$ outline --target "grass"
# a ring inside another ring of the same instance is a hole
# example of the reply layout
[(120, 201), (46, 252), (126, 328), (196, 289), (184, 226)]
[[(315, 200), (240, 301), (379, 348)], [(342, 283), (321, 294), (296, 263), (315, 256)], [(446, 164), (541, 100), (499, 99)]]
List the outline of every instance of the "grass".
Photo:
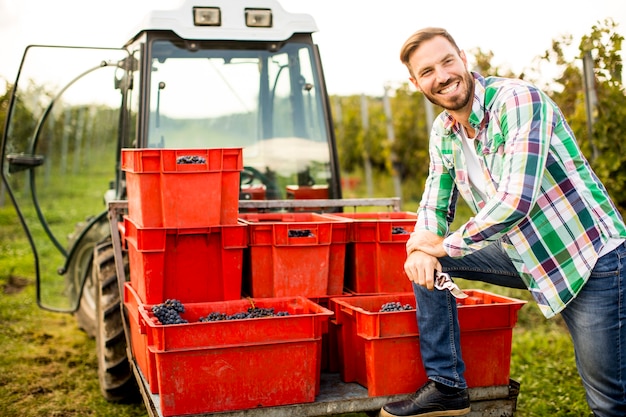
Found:
[(0, 207), (0, 344), (2, 351), (0, 358), (0, 414), (4, 417), (33, 417), (38, 416), (61, 417), (95, 416), (110, 417), (143, 417), (147, 415), (143, 404), (120, 405), (107, 403), (100, 394), (98, 382), (95, 341), (79, 330), (73, 317), (67, 314), (53, 313), (39, 309), (36, 302), (33, 261), (29, 246), (12, 206)]
[[(44, 311), (36, 305), (33, 262), (28, 243), (12, 206), (8, 203), (0, 209), (0, 290), (0, 344), (3, 353), (0, 357), (0, 414), (4, 417), (30, 417), (40, 416), (63, 417), (85, 416), (112, 417), (143, 417), (148, 414), (142, 404), (112, 404), (105, 401), (100, 394), (98, 383), (95, 342), (78, 329), (72, 316)], [(564, 416), (586, 416), (591, 414), (585, 402), (584, 393), (575, 366), (571, 340), (561, 318), (546, 320), (526, 292), (467, 282), (461, 282), (462, 288), (478, 288), (529, 301), (519, 312), (517, 325), (514, 329), (510, 376), (521, 384), (516, 417)], [(411, 211), (415, 209), (415, 203), (405, 203), (402, 210)], [(377, 188), (385, 187), (384, 181), (376, 179)], [(386, 196), (381, 191), (375, 196)], [(355, 193), (364, 194), (358, 188)]]

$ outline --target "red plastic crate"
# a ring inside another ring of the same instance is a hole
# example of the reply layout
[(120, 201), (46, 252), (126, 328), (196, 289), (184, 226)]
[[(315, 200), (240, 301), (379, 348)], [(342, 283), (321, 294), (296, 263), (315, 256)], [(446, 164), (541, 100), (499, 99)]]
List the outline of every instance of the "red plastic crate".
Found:
[[(281, 297), (297, 295), (311, 297), (330, 295), (341, 295), (343, 290), (346, 249), (350, 220), (321, 214), (301, 212), (297, 213), (240, 213), (240, 220), (248, 225), (249, 236), (248, 251), (249, 268), (244, 277), (248, 285), (248, 292), (255, 297)], [(311, 235), (290, 237), (290, 233), (309, 231)]]
[(148, 382), (151, 393), (155, 394), (158, 393), (158, 385), (155, 354), (148, 349), (148, 343), (145, 328), (145, 324), (142, 328), (143, 321), (139, 320), (139, 309), (144, 308), (138, 294), (133, 289), (130, 282), (124, 283), (124, 303), (129, 319), (131, 349), (134, 358), (143, 375)]
[[(229, 224), (237, 224), (240, 172), (243, 167), (242, 148), (194, 149), (147, 149), (122, 149), (122, 170), (126, 171), (126, 180), (129, 216), (140, 225), (146, 227), (199, 227)], [(205, 162), (189, 164), (177, 163), (178, 157), (195, 156), (203, 158)]]
[(287, 185), (286, 188), (286, 194), (288, 199), (328, 199), (329, 190), (328, 189), (328, 185), (315, 185), (309, 186)]
[[(327, 329), (328, 320), (333, 312), (303, 297), (248, 299), (219, 302), (185, 304), (186, 312), (180, 315), (190, 323), (174, 325), (160, 325), (152, 315), (150, 305), (139, 311), (148, 337), (148, 349), (155, 354), (156, 360), (160, 409), (164, 416), (227, 411), (301, 403), (313, 402), (319, 392), (321, 353), (321, 336)], [(245, 311), (252, 305), (265, 308), (273, 307), (276, 313), (286, 310), (290, 315), (250, 319), (204, 322), (198, 322), (199, 318), (214, 312), (229, 314)]]
[(406, 259), (406, 243), (414, 229), (417, 218), (416, 213), (404, 212), (347, 213), (335, 213), (331, 215), (354, 220), (350, 227), (350, 236), (346, 254), (346, 273), (344, 285), (346, 289), (359, 293), (387, 293), (408, 292), (412, 291), (411, 282), (404, 271), (404, 263)]
[[(356, 382), (367, 388), (369, 396), (401, 394), (414, 392), (428, 380), (421, 360), (418, 329), (415, 310), (392, 312), (378, 312), (384, 303), (395, 301), (415, 307), (414, 293), (393, 294), (344, 297), (333, 297), (330, 301), (338, 328), (338, 344), (341, 379), (345, 382)], [(517, 319), (517, 311), (527, 302), (478, 290), (464, 290), (471, 297), (459, 300), (458, 314), (461, 331), (461, 348), (466, 367), (465, 376), (469, 387), (509, 385), (512, 331)]]
[(192, 228), (148, 228), (139, 226), (126, 215), (124, 221), (124, 238), (128, 247), (130, 274), (130, 282), (144, 303), (157, 304), (169, 299), (177, 299), (184, 303), (230, 300), (241, 298), (243, 260), (244, 250), (247, 246), (247, 226), (243, 224)]
[[(286, 187), (286, 195), (287, 199), (329, 199), (329, 194), (328, 185), (314, 185), (310, 186), (288, 185)], [(296, 207), (293, 211), (300, 212), (312, 212), (321, 211), (321, 207), (314, 207), (300, 208)]]

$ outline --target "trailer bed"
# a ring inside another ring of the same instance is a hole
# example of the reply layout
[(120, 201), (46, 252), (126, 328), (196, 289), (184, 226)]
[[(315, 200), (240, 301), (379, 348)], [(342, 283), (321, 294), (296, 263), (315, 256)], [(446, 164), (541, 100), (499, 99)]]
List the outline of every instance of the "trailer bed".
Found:
[[(383, 405), (389, 402), (407, 398), (409, 394), (373, 397), (369, 396), (366, 388), (356, 383), (345, 383), (341, 381), (338, 373), (328, 373), (322, 372), (320, 382), (320, 393), (312, 403), (305, 403), (213, 413), (206, 413), (187, 415), (188, 417), (320, 417), (339, 416), (346, 413), (362, 413), (368, 416), (376, 416)], [(515, 412), (519, 390), (519, 383), (510, 379), (510, 384), (506, 386), (497, 386), (470, 388), (471, 411), (468, 417), (513, 417)], [(163, 417), (159, 406), (159, 395), (150, 393), (149, 386), (137, 365), (132, 361), (133, 368), (142, 396), (150, 417)]]

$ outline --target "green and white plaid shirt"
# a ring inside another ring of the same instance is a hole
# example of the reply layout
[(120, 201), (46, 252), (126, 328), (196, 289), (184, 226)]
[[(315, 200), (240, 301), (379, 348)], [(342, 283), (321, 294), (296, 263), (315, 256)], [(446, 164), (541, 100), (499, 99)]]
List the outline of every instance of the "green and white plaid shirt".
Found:
[[(460, 126), (446, 111), (442, 112), (434, 122), (429, 145), (430, 171), (418, 212), (417, 228), (431, 231), (445, 237), (444, 247), (450, 257), (460, 257), (473, 252), (499, 239), (545, 316), (552, 317), (564, 308), (579, 292), (588, 278), (598, 258), (598, 253), (610, 238), (626, 238), (626, 229), (623, 220), (603, 186), (580, 151), (573, 133), (556, 104), (542, 91), (521, 80), (475, 75), (475, 87), (472, 111), (469, 122), (477, 130), (476, 147), (484, 177), (486, 201), (470, 185), (465, 158), (462, 151)], [(453, 217), (457, 190), (476, 215), (458, 230), (450, 233), (449, 222)]]

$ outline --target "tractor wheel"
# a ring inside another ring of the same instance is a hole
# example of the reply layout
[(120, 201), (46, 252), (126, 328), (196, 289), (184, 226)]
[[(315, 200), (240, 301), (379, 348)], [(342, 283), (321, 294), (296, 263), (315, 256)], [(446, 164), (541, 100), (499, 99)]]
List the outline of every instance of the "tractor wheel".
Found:
[[(93, 281), (98, 284), (98, 288), (96, 300), (96, 341), (100, 389), (106, 400), (114, 402), (135, 402), (139, 397), (139, 390), (131, 368), (127, 352), (127, 346), (121, 308), (122, 298), (119, 290), (112, 242), (110, 240), (96, 246), (94, 250), (93, 273)], [(125, 256), (124, 260), (125, 268), (128, 269), (128, 262)]]
[[(91, 337), (95, 337), (97, 324), (96, 311), (96, 298), (98, 293), (96, 277), (93, 271), (93, 265), (94, 247), (100, 242), (110, 238), (110, 227), (105, 217), (104, 220), (99, 222), (91, 228), (87, 235), (83, 237), (79, 246), (70, 261), (68, 272), (68, 284), (70, 288), (74, 288), (77, 293), (82, 286), (80, 302), (77, 310), (74, 314), (79, 327), (83, 330)], [(84, 228), (86, 223), (79, 223), (76, 227), (75, 231), (69, 238), (70, 244), (76, 239)], [(83, 277), (86, 277), (83, 285)]]

